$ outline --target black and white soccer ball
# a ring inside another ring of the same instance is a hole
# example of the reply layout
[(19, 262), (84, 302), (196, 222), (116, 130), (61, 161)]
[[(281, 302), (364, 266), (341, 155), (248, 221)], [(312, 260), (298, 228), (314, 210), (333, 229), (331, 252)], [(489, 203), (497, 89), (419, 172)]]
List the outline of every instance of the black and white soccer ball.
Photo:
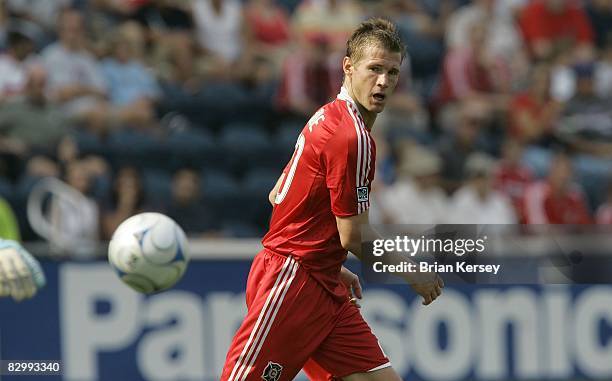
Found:
[(133, 216), (121, 223), (114, 233), (109, 244), (108, 255), (109, 262), (121, 280), (136, 291), (147, 294), (162, 291), (171, 287), (179, 281), (183, 275), (189, 262), (188, 243), (184, 232), (176, 222), (167, 216), (159, 213), (142, 213)]

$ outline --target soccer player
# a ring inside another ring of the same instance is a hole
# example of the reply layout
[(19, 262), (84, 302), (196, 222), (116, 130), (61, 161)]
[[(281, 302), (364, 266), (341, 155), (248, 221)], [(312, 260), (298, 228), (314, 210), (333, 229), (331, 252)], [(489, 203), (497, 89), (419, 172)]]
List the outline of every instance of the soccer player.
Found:
[(33, 297), (40, 288), (44, 287), (45, 283), (45, 277), (38, 261), (31, 256), (17, 241), (0, 239), (0, 297), (7, 296), (11, 296), (15, 301), (19, 301)]
[[(361, 292), (357, 277), (342, 266), (349, 251), (361, 258), (361, 228), (368, 223), (369, 194), (374, 175), (376, 149), (370, 132), (377, 116), (383, 110), (397, 83), (405, 51), (394, 24), (382, 19), (370, 19), (359, 26), (347, 42), (347, 53), (343, 60), (344, 82), (337, 98), (317, 111), (307, 123), (297, 141), (295, 151), (270, 195), (274, 205), (269, 231), (262, 240), (264, 248), (254, 259), (247, 282), (246, 298), (248, 313), (233, 339), (221, 377), (221, 381), (291, 381), (302, 367), (312, 381), (341, 379), (351, 381), (396, 381), (400, 379), (349, 294), (349, 288), (359, 297)], [(443, 281), (434, 274), (429, 274), (426, 281), (418, 284), (407, 280), (427, 305), (440, 295)]]

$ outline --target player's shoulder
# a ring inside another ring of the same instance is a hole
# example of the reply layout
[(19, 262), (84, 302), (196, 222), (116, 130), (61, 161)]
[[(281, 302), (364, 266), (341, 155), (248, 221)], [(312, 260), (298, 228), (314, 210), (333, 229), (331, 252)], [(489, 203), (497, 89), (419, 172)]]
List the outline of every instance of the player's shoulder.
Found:
[(356, 139), (356, 132), (357, 116), (352, 116), (350, 109), (345, 100), (337, 99), (320, 108), (311, 118), (306, 126), (317, 125), (321, 133), (329, 136), (329, 138), (350, 139), (348, 140)]

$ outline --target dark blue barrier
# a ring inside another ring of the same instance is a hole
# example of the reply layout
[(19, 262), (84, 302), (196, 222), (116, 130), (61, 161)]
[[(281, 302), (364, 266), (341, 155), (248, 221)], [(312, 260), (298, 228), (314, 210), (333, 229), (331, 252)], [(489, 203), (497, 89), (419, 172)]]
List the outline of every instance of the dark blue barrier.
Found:
[[(64, 377), (46, 377), (45, 380), (217, 380), (230, 340), (245, 311), (243, 292), (250, 261), (192, 261), (183, 280), (170, 291), (146, 297), (136, 293), (121, 283), (105, 262), (83, 263), (44, 263), (49, 285), (32, 300), (16, 304), (10, 299), (0, 300), (0, 360), (28, 359), (63, 360)], [(377, 334), (386, 353), (406, 380), (529, 380), (612, 379), (612, 286), (474, 286), (448, 287), (442, 297), (430, 307), (423, 307), (406, 285), (366, 285), (362, 312)], [(17, 380), (39, 379), (25, 376)], [(5, 381), (13, 378), (2, 376), (0, 380)]]

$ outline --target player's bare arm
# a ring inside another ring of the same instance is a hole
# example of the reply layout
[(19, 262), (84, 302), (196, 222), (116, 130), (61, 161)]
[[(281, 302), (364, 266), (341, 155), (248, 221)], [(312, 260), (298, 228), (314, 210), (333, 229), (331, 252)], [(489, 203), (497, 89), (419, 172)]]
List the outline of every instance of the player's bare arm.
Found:
[(274, 207), (276, 195), (278, 194), (279, 190), (285, 176), (285, 173), (282, 173), (279, 177), (275, 185), (269, 194), (269, 201)]
[[(369, 225), (368, 210), (358, 215), (347, 217), (336, 217), (337, 225), (342, 247), (362, 260), (361, 233), (362, 226)], [(424, 274), (407, 274), (403, 275), (403, 279), (412, 287), (415, 292), (423, 298), (423, 305), (430, 305), (441, 293), (444, 284), (441, 278), (436, 274)]]

